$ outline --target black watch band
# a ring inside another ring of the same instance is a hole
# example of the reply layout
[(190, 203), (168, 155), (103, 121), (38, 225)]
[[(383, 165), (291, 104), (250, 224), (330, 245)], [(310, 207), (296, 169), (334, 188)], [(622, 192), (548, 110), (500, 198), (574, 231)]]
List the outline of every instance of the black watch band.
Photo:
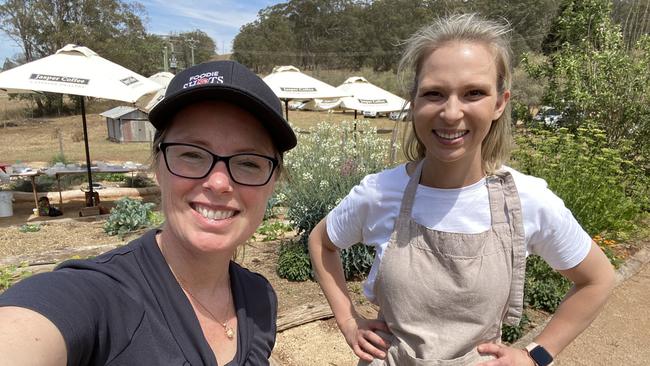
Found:
[(532, 342), (526, 347), (529, 357), (534, 361), (537, 366), (551, 366), (553, 363), (553, 358), (551, 354), (542, 346), (536, 343)]

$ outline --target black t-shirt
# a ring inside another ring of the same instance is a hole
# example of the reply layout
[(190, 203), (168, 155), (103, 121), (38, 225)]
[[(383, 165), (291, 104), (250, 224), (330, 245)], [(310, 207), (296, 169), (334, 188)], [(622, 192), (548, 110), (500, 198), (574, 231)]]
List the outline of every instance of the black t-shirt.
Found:
[[(75, 260), (62, 263), (52, 272), (35, 275), (14, 285), (0, 296), (0, 306), (17, 306), (31, 309), (45, 316), (55, 324), (63, 335), (67, 346), (68, 365), (173, 365), (184, 366), (217, 365), (216, 359), (203, 334), (192, 307), (166, 263), (155, 241), (156, 230), (152, 230), (125, 246), (103, 254), (91, 260)], [(268, 365), (276, 333), (277, 298), (269, 282), (261, 275), (251, 272), (230, 261), (229, 272), (238, 322), (237, 355), (228, 365)]]

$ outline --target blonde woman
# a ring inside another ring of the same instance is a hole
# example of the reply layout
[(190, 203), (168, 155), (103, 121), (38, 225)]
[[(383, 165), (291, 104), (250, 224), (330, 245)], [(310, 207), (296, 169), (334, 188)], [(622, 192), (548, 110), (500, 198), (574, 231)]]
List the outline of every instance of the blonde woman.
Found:
[[(410, 94), (412, 131), (406, 145), (409, 162), (365, 178), (310, 234), (309, 249), (317, 278), (331, 306), (342, 334), (363, 365), (496, 365), (545, 366), (591, 323), (608, 297), (613, 285), (613, 270), (606, 257), (580, 226), (560, 199), (549, 190), (542, 179), (525, 175), (505, 165), (510, 146), (510, 99), (511, 65), (506, 26), (468, 14), (441, 19), (415, 33), (408, 41), (400, 66), (402, 73), (412, 72), (414, 76)], [(518, 324), (522, 314), (525, 261), (527, 254), (537, 254), (575, 284), (548, 325), (526, 349), (517, 349), (500, 344), (501, 324)], [(356, 313), (347, 292), (338, 252), (358, 242), (375, 246), (377, 254), (363, 293), (380, 308), (378, 320), (365, 320)]]

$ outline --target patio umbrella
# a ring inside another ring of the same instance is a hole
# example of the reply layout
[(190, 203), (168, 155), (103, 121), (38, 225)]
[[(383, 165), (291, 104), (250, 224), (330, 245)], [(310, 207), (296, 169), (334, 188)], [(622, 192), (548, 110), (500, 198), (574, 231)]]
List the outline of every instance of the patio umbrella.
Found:
[(341, 98), (340, 109), (350, 109), (355, 110), (355, 119), (357, 111), (366, 111), (384, 113), (398, 111), (408, 108), (406, 100), (379, 87), (369, 82), (364, 77), (354, 76), (347, 79), (344, 83), (336, 88), (352, 96)]
[(108, 99), (134, 103), (144, 95), (162, 89), (159, 84), (121, 66), (105, 59), (86, 47), (68, 44), (52, 55), (22, 65), (0, 73), (0, 89), (15, 91), (40, 91), (80, 96), (86, 159), (88, 175), (90, 204), (95, 205), (94, 200), (85, 111), (84, 97), (90, 97)]
[(148, 113), (155, 105), (163, 99), (168, 85), (173, 78), (174, 74), (167, 72), (159, 72), (147, 78), (159, 84), (162, 88), (152, 94), (148, 94), (141, 98), (136, 102), (136, 106)]
[(299, 69), (293, 66), (276, 66), (273, 70), (271, 74), (263, 78), (279, 99), (285, 102), (286, 117), (288, 121), (288, 101), (294, 99), (300, 100), (327, 99), (337, 98), (349, 95), (326, 83), (300, 72)]

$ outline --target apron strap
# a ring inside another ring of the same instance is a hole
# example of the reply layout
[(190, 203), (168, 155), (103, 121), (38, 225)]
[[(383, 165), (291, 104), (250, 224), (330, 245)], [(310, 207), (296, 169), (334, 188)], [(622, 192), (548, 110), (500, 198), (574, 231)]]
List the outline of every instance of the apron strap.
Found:
[(492, 225), (507, 223), (508, 221), (506, 215), (506, 203), (504, 195), (503, 182), (503, 177), (499, 175), (492, 175), (487, 178), (487, 183), (489, 198), (490, 209)]
[(405, 190), (401, 204), (399, 215), (400, 218), (410, 219), (412, 211), (413, 204), (420, 179), (423, 165), (423, 161), (417, 162), (416, 168), (414, 172), (410, 178)]
[(402, 238), (403, 235), (408, 235), (408, 230), (407, 230), (411, 217), (414, 200), (421, 176), (423, 164), (423, 159), (417, 163), (416, 168), (409, 180), (405, 189), (402, 200), (398, 217), (397, 217), (394, 230), (391, 236), (395, 239), (401, 238), (407, 241), (400, 241), (402, 242), (407, 242), (409, 238)]
[(509, 297), (507, 309), (504, 319), (504, 323), (511, 325), (515, 325), (519, 323), (523, 313), (523, 305), (525, 274), (526, 261), (525, 252), (525, 239), (520, 199), (514, 180), (510, 172), (506, 171), (501, 171), (497, 173), (503, 182), (502, 189), (503, 194), (508, 211), (511, 231), (512, 249), (512, 277)]

